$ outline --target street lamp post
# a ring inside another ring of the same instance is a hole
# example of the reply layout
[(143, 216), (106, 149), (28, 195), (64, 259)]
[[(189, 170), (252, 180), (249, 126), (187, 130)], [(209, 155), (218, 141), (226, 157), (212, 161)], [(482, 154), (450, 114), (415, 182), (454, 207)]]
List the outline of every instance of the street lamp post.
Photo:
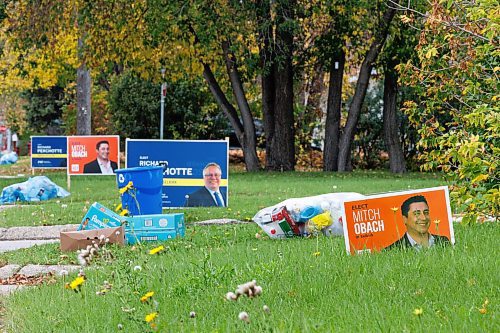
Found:
[(165, 68), (162, 68), (161, 71), (162, 76), (161, 93), (161, 105), (160, 124), (160, 140), (163, 140), (164, 124), (164, 106), (166, 94), (167, 85), (164, 79), (165, 79)]

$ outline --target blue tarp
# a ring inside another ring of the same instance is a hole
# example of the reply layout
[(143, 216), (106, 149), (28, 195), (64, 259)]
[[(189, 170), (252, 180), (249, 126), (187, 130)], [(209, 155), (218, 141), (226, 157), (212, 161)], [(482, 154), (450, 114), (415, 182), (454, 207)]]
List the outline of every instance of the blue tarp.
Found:
[(3, 154), (0, 158), (0, 165), (7, 164), (13, 164), (17, 162), (18, 158), (17, 154), (14, 152), (10, 152)]
[(2, 191), (0, 199), (0, 203), (13, 203), (17, 201), (39, 201), (48, 200), (54, 198), (62, 198), (70, 195), (70, 193), (54, 183), (46, 176), (38, 176), (30, 178), (25, 182), (7, 186)]

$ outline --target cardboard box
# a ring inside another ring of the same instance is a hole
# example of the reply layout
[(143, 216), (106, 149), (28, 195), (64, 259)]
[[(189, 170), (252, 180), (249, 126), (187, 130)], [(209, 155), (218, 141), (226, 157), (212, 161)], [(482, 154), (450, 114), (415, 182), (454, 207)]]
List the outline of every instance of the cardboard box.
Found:
[(127, 217), (127, 223), (125, 229), (127, 244), (134, 244), (138, 242), (149, 241), (163, 241), (179, 237), (183, 237), (185, 233), (184, 213), (176, 213), (174, 214), (162, 214), (142, 215), (138, 215), (131, 217)]
[(126, 230), (135, 229), (133, 230), (144, 229), (170, 229), (175, 230), (182, 229), (184, 234), (185, 225), (184, 224), (184, 213), (176, 213), (174, 214), (160, 214), (142, 215), (138, 215), (130, 217), (127, 217), (127, 222)]
[(131, 231), (126, 232), (125, 236), (127, 244), (135, 244), (138, 242), (162, 241), (166, 241), (181, 236), (176, 230), (170, 229), (161, 229), (158, 228), (154, 229), (143, 229)]
[(109, 244), (118, 244), (123, 245), (125, 242), (125, 231), (123, 226), (119, 226), (121, 227), (116, 227), (100, 229), (78, 231), (60, 232), (60, 247), (61, 251), (73, 251), (79, 249), (84, 249), (94, 241), (98, 243), (102, 234), (105, 238), (109, 238)]
[(117, 227), (121, 225), (127, 218), (120, 215), (102, 205), (95, 201), (89, 208), (87, 212), (83, 218), (80, 225), (77, 230), (89, 230), (106, 228), (113, 227)]

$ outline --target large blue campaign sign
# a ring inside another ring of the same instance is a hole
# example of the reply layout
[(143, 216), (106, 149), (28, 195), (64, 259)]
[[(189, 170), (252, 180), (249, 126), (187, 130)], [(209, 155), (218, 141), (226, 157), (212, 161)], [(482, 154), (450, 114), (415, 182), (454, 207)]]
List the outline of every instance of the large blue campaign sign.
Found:
[[(219, 198), (223, 201), (222, 205), (228, 206), (228, 141), (220, 140), (150, 140), (126, 139), (126, 168), (153, 166), (164, 166), (163, 177), (162, 206), (166, 208), (204, 206), (220, 206)], [(212, 190), (215, 182), (219, 186), (221, 198), (208, 190)], [(220, 166), (220, 173), (217, 166), (213, 167), (214, 163)]]
[(31, 136), (31, 168), (47, 168), (62, 169), (67, 167), (67, 136)]

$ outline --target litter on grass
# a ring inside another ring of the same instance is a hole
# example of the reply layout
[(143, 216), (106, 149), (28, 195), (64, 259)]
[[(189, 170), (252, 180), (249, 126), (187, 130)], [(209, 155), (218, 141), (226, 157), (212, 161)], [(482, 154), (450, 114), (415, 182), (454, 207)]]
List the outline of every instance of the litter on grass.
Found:
[(8, 152), (6, 153), (2, 153), (1, 157), (0, 158), (0, 165), (13, 164), (17, 162), (18, 161), (18, 157), (16, 153), (14, 152)]
[(273, 206), (267, 207), (261, 210), (253, 217), (253, 221), (257, 223), (270, 238), (287, 238), (297, 236), (301, 236), (316, 235), (320, 233), (327, 235), (343, 235), (342, 216), (342, 206), (344, 201), (360, 199), (366, 196), (353, 192), (344, 192), (342, 193), (330, 193), (316, 196), (288, 199)]
[(3, 188), (0, 198), (0, 203), (4, 204), (7, 203), (14, 203), (18, 201), (25, 202), (31, 202), (49, 200), (49, 199), (66, 197), (70, 195), (70, 193), (54, 183), (46, 176), (37, 176), (30, 178), (24, 182), (11, 185)]

